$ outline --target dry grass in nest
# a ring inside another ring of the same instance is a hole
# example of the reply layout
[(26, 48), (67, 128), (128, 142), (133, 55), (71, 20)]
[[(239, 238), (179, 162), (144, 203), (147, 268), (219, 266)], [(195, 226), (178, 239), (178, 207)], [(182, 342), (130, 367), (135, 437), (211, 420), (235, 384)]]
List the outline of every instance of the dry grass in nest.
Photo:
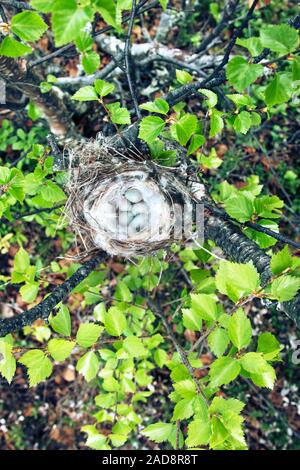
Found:
[[(80, 253), (84, 256), (96, 249), (101, 249), (112, 255), (117, 255), (129, 258), (138, 255), (146, 255), (169, 246), (175, 241), (182, 239), (183, 217), (184, 219), (184, 239), (188, 238), (192, 228), (192, 215), (193, 209), (191, 187), (187, 188), (182, 182), (175, 169), (162, 167), (144, 158), (140, 153), (129, 151), (127, 156), (115, 149), (111, 140), (101, 137), (97, 140), (77, 144), (68, 150), (70, 156), (69, 175), (67, 187), (69, 198), (66, 205), (66, 214), (72, 227), (76, 232), (83, 248)], [(203, 185), (197, 184), (196, 191), (203, 193)], [(194, 183), (192, 191), (196, 190)]]

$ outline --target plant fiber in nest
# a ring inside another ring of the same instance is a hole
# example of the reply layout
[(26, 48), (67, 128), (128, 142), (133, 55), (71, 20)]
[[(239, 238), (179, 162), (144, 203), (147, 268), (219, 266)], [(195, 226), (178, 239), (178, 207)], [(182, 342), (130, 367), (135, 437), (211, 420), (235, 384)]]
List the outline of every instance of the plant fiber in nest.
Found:
[(167, 247), (176, 241), (189, 239), (193, 232), (193, 206), (191, 192), (200, 196), (204, 194), (203, 185), (195, 183), (189, 188), (184, 185), (174, 168), (162, 167), (152, 161), (146, 160), (137, 152), (128, 151), (128, 155), (122, 154), (115, 148), (112, 139), (100, 137), (96, 140), (76, 144), (68, 149), (69, 164), (67, 189), (69, 196), (66, 206), (66, 216), (82, 243), (85, 255), (96, 249), (101, 249), (110, 254), (129, 258), (138, 255), (146, 255)]

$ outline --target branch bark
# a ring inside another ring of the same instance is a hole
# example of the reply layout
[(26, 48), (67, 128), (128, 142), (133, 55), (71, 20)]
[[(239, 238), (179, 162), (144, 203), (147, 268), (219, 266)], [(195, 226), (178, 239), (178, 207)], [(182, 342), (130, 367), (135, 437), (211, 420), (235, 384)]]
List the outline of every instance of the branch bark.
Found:
[(101, 261), (104, 261), (107, 255), (102, 252), (93, 257), (79, 268), (68, 280), (54, 289), (52, 293), (36, 306), (31, 309), (10, 318), (0, 320), (0, 338), (10, 333), (21, 330), (25, 326), (31, 324), (38, 319), (47, 319), (51, 312), (57, 304), (64, 300), (77, 285), (81, 282), (98, 266)]
[[(245, 236), (237, 226), (232, 223), (213, 216), (207, 218), (205, 225), (205, 238), (209, 239), (215, 242), (217, 246), (221, 248), (224, 254), (234, 261), (240, 263), (244, 263), (252, 261), (258, 272), (260, 273), (262, 286), (265, 286), (272, 277), (272, 273), (270, 267), (270, 257), (263, 252), (255, 243)], [(278, 303), (278, 308), (281, 310), (300, 327), (300, 295), (297, 295), (294, 299), (288, 302)]]

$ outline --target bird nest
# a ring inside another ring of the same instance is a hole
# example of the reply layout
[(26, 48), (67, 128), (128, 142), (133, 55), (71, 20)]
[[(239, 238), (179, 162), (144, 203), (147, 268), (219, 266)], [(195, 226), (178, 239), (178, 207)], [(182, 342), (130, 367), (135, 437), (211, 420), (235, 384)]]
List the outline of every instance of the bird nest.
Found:
[(128, 151), (128, 155), (123, 155), (117, 150), (109, 139), (101, 138), (97, 140), (77, 144), (68, 150), (69, 156), (69, 176), (67, 186), (69, 196), (66, 206), (66, 214), (72, 227), (74, 228), (84, 247), (84, 255), (95, 249), (101, 249), (112, 255), (127, 257), (149, 254), (171, 245), (175, 241), (186, 240), (195, 235), (193, 212), (195, 198), (200, 201), (204, 194), (203, 186), (198, 183), (186, 186), (174, 168), (163, 167), (145, 158), (137, 152)]

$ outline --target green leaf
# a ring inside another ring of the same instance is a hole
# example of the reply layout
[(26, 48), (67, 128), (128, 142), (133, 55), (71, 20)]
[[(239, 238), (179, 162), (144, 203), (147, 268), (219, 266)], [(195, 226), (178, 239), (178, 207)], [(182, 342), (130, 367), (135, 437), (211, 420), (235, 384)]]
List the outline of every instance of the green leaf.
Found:
[[(244, 232), (249, 238), (253, 240), (262, 248), (267, 248), (272, 246), (276, 244), (277, 242), (278, 241), (274, 238), (270, 236), (263, 233), (257, 232), (256, 230), (249, 228), (245, 228)], [(278, 233), (279, 229), (278, 224), (271, 220), (265, 219), (260, 219), (258, 224), (273, 231)]]
[(288, 25), (284, 24), (280, 25), (269, 25), (265, 27), (260, 30), (260, 39), (263, 47), (268, 48), (272, 51), (276, 52), (282, 55), (287, 54), (291, 52), (297, 47), (299, 40), (297, 30)]
[(4, 359), (0, 361), (0, 373), (7, 381), (10, 384), (15, 374), (16, 368), (16, 361), (13, 355), (12, 354), (8, 355), (4, 358)]
[(63, 339), (55, 339), (57, 338), (49, 340), (47, 348), (50, 354), (56, 362), (57, 361), (63, 361), (68, 357), (70, 356), (76, 344), (75, 341), (70, 341)]
[(237, 133), (238, 132), (244, 134), (246, 134), (251, 127), (252, 125), (252, 120), (251, 115), (249, 112), (245, 111), (241, 111), (236, 117), (234, 121), (233, 126)]
[(18, 273), (26, 273), (30, 265), (30, 263), (29, 254), (21, 247), (16, 254), (14, 258), (14, 262), (13, 269)]
[(72, 41), (76, 40), (84, 26), (91, 20), (90, 10), (87, 8), (81, 8), (77, 6), (76, 0), (60, 0), (58, 6), (54, 11), (52, 15), (52, 28), (55, 40), (55, 46), (59, 47)]
[(258, 339), (258, 343), (257, 352), (263, 353), (264, 357), (267, 361), (277, 360), (279, 359), (278, 355), (281, 350), (282, 349), (280, 344), (274, 335), (268, 332), (261, 334)]
[(27, 367), (27, 371), (28, 373), (30, 386), (36, 385), (44, 380), (50, 376), (52, 372), (53, 367), (51, 362), (42, 350), (34, 349), (27, 352), (19, 359), (19, 362)]
[(31, 0), (30, 3), (31, 6), (36, 9), (44, 13), (51, 13), (53, 9), (54, 3), (55, 5), (56, 0)]
[(189, 145), (187, 155), (189, 155), (193, 153), (199, 149), (205, 142), (206, 140), (204, 136), (199, 134), (194, 134)]
[(227, 79), (232, 86), (240, 93), (252, 83), (259, 77), (263, 74), (263, 66), (259, 64), (254, 64), (248, 63), (246, 59), (241, 56), (236, 56), (231, 59), (227, 65), (226, 69), (226, 73)]
[(121, 106), (119, 102), (115, 102), (107, 105), (106, 106), (110, 113), (110, 117), (112, 122), (116, 124), (130, 124), (131, 120), (129, 112), (126, 108), (122, 107)]
[(106, 312), (104, 316), (104, 320), (105, 328), (109, 335), (114, 336), (120, 336), (125, 330), (127, 326), (127, 323), (125, 315), (119, 310), (115, 307), (111, 307), (108, 312)]
[(254, 202), (255, 207), (255, 211), (259, 217), (272, 218), (277, 218), (279, 217), (281, 213), (280, 209), (284, 206), (284, 202), (276, 196), (263, 196), (256, 198)]
[(29, 46), (21, 43), (10, 36), (6, 36), (2, 42), (1, 41), (0, 50), (0, 55), (3, 56), (16, 58), (32, 52), (32, 48)]
[(126, 302), (132, 302), (133, 298), (133, 296), (125, 282), (118, 282), (118, 284), (115, 293), (115, 297), (118, 301), (119, 300)]
[(173, 137), (181, 144), (179, 145), (185, 146), (189, 140), (196, 130), (197, 126), (197, 117), (194, 115), (186, 113), (175, 123), (170, 127), (171, 132)]
[(97, 11), (99, 11), (106, 23), (107, 23), (115, 28), (117, 27), (116, 18), (116, 6), (114, 0), (96, 0), (96, 7)]
[(88, 382), (95, 378), (98, 372), (100, 365), (100, 363), (97, 356), (95, 352), (91, 351), (89, 351), (81, 357), (78, 361), (76, 366), (76, 370), (83, 375), (86, 381)]
[(28, 303), (32, 303), (35, 300), (38, 293), (39, 288), (39, 284), (37, 283), (26, 283), (25, 285), (21, 287), (20, 292), (23, 301), (24, 301)]
[(261, 116), (256, 112), (251, 112), (250, 116), (251, 118), (251, 125), (254, 126), (259, 126), (261, 123)]
[(139, 138), (143, 140), (148, 143), (152, 142), (157, 138), (164, 128), (165, 127), (165, 123), (163, 119), (159, 117), (155, 116), (149, 116), (142, 119), (140, 125), (139, 134)]
[(15, 373), (16, 367), (16, 361), (12, 353), (13, 344), (12, 343), (12, 338), (10, 334), (5, 337), (0, 339), (0, 373), (8, 382), (10, 384)]
[(215, 148), (211, 148), (210, 153), (207, 157), (203, 154), (197, 157), (200, 164), (203, 168), (211, 169), (215, 169), (219, 167), (223, 162), (223, 160), (217, 156), (217, 153)]
[(167, 360), (167, 356), (168, 358), (166, 351), (165, 351), (162, 349), (157, 349), (154, 353), (153, 357), (156, 364), (161, 368), (166, 365)]
[(90, 447), (91, 449), (98, 450), (108, 450), (109, 448), (106, 443), (107, 441), (107, 436), (103, 435), (104, 434), (99, 433), (95, 427), (91, 425), (86, 425), (81, 428), (81, 432), (85, 432), (89, 435), (86, 442), (86, 446)]
[(47, 24), (43, 20), (36, 12), (28, 11), (24, 11), (13, 16), (11, 22), (11, 29), (17, 36), (23, 40), (28, 41), (35, 41), (39, 39), (48, 28)]
[(92, 74), (99, 68), (100, 62), (100, 58), (96, 51), (90, 51), (85, 53), (84, 52), (82, 59), (82, 64), (83, 68), (87, 75), (88, 74)]
[(103, 331), (103, 327), (100, 326), (93, 323), (84, 323), (79, 326), (76, 337), (76, 342), (81, 346), (84, 348), (87, 348), (91, 346), (96, 343), (99, 338), (102, 331)]
[(215, 93), (210, 90), (201, 88), (201, 89), (197, 90), (208, 98), (208, 99), (206, 102), (208, 106), (208, 108), (212, 108), (215, 107), (218, 101), (218, 97), (216, 93)]
[(230, 99), (238, 108), (244, 106), (248, 106), (252, 105), (252, 100), (249, 95), (243, 94), (239, 94), (236, 93), (232, 94), (227, 94), (226, 97)]
[(176, 78), (178, 82), (182, 85), (184, 85), (192, 81), (193, 79), (192, 75), (186, 71), (184, 70), (182, 70), (176, 69)]
[(165, 12), (166, 8), (167, 10), (168, 1), (169, 0), (159, 0), (159, 2)]
[(180, 419), (180, 420), (187, 419), (193, 415), (195, 411), (194, 410), (194, 399), (187, 398), (179, 401), (176, 405), (174, 409), (173, 418), (172, 416), (172, 421), (176, 421)]
[(243, 310), (240, 307), (231, 317), (228, 323), (228, 331), (229, 337), (233, 344), (240, 350), (247, 347), (251, 340), (252, 334), (252, 330), (250, 321), (245, 314)]
[(260, 278), (258, 273), (252, 262), (252, 261), (245, 264), (234, 263), (227, 261), (221, 261), (215, 280), (217, 288), (221, 293), (226, 295), (234, 302), (238, 301), (239, 299), (248, 295), (256, 291), (259, 287)]
[(123, 342), (123, 347), (126, 351), (131, 357), (137, 357), (144, 356), (147, 354), (147, 350), (145, 348), (141, 339), (137, 337), (132, 335), (133, 336), (128, 336)]
[(225, 352), (229, 343), (229, 339), (228, 334), (225, 329), (221, 328), (215, 328), (209, 335), (207, 339), (208, 339), (208, 343), (211, 350), (214, 354), (218, 357), (222, 356)]
[(228, 357), (220, 357), (214, 361), (210, 368), (209, 374), (210, 378), (210, 388), (216, 388), (229, 383), (235, 379), (239, 374), (241, 369), (239, 363), (235, 359)]
[(168, 440), (173, 429), (174, 425), (170, 423), (169, 423), (157, 422), (159, 423), (152, 424), (148, 426), (141, 431), (141, 434), (158, 443), (164, 442)]
[(236, 44), (248, 49), (248, 50), (252, 56), (258, 56), (262, 51), (264, 47), (263, 46), (259, 38), (257, 37), (251, 37), (247, 39), (244, 39), (238, 38), (236, 42)]
[(58, 313), (55, 317), (49, 317), (49, 322), (54, 331), (62, 335), (66, 336), (70, 336), (71, 334), (71, 321), (70, 314), (68, 308), (64, 305), (62, 305)]
[(9, 182), (10, 180), (10, 173), (11, 173), (9, 168), (4, 166), (1, 166), (0, 169), (0, 180), (1, 184), (5, 184)]
[(217, 305), (215, 300), (210, 295), (206, 294), (191, 294), (191, 308), (197, 312), (204, 320), (212, 321), (216, 320), (218, 313)]
[(93, 43), (93, 39), (90, 34), (89, 32), (83, 30), (83, 31), (80, 32), (76, 40), (75, 39), (76, 48), (81, 52), (85, 52), (91, 50)]
[(159, 98), (152, 102), (147, 102), (139, 106), (142, 109), (147, 110), (151, 112), (157, 113), (165, 115), (168, 114), (169, 110), (169, 106), (167, 102), (164, 100), (160, 98)]
[(257, 352), (251, 352), (247, 353), (239, 359), (239, 361), (243, 368), (247, 371), (254, 374), (260, 374), (266, 371), (268, 365), (262, 354)]
[(215, 136), (222, 131), (224, 127), (224, 123), (222, 117), (223, 113), (215, 109), (212, 110), (210, 117), (210, 128), (209, 137), (211, 138)]
[(297, 292), (300, 287), (300, 279), (294, 276), (290, 276), (286, 275), (278, 278), (273, 281), (271, 287), (271, 296), (280, 302), (288, 301), (293, 299), (297, 293)]
[(211, 427), (209, 419), (208, 420), (202, 419), (195, 419), (189, 424), (188, 429), (188, 434), (185, 443), (187, 447), (194, 447), (208, 444), (211, 434)]
[(300, 57), (295, 56), (293, 59), (292, 66), (292, 77), (293, 81), (297, 81), (300, 80)]
[(289, 100), (292, 94), (291, 82), (290, 78), (283, 74), (276, 73), (274, 78), (271, 82), (267, 87), (265, 91), (265, 100), (266, 104), (270, 107), (275, 105), (284, 103)]
[(93, 86), (87, 86), (80, 88), (72, 97), (73, 100), (84, 101), (98, 101), (98, 96)]
[(274, 369), (271, 365), (267, 364), (264, 371), (262, 373), (258, 374), (250, 374), (251, 379), (255, 385), (259, 386), (260, 387), (265, 387), (271, 389), (273, 389), (275, 380), (276, 380), (276, 374)]
[(94, 83), (94, 87), (99, 96), (103, 97), (106, 96), (114, 91), (115, 87), (115, 85), (113, 84), (100, 79), (96, 79)]
[(41, 196), (42, 196), (44, 200), (49, 201), (55, 203), (60, 202), (66, 199), (66, 196), (63, 190), (56, 184), (52, 181), (45, 181), (41, 190)]
[(224, 449), (223, 444), (225, 440), (229, 437), (229, 434), (227, 430), (223, 424), (220, 419), (215, 416), (213, 416), (211, 420), (212, 435), (210, 439), (210, 448), (213, 449)]
[(184, 398), (192, 399), (196, 397), (197, 395), (196, 385), (194, 381), (190, 379), (187, 379), (173, 384), (175, 392), (181, 397)]
[(210, 413), (216, 414), (223, 414), (224, 412), (231, 411), (237, 414), (238, 414), (242, 411), (245, 406), (245, 404), (239, 400), (233, 398), (225, 399), (222, 397), (217, 396), (213, 398), (213, 399), (209, 409)]
[(183, 315), (183, 323), (184, 327), (190, 330), (195, 331), (200, 331), (202, 326), (202, 319), (200, 313), (198, 312), (194, 309), (182, 309)]
[(277, 253), (273, 254), (271, 260), (270, 264), (271, 270), (274, 275), (276, 275), (280, 274), (288, 268), (292, 266), (293, 262), (293, 259), (290, 253), (288, 246), (286, 245), (283, 249)]

